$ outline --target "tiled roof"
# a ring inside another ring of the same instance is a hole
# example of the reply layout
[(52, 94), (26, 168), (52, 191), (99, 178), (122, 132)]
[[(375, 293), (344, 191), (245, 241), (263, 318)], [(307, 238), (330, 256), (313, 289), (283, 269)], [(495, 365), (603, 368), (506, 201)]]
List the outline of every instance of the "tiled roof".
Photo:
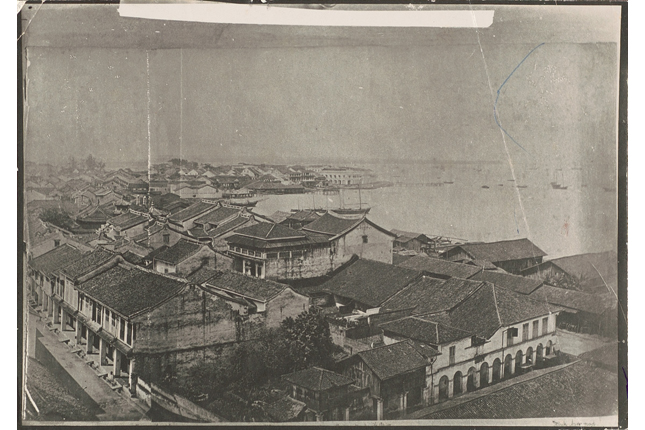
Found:
[(617, 369), (618, 361), (618, 344), (614, 341), (590, 351), (588, 351), (580, 355), (579, 358), (586, 360), (601, 366), (611, 371), (615, 371)]
[(335, 236), (349, 230), (362, 222), (364, 218), (350, 219), (341, 218), (334, 216), (329, 213), (325, 213), (323, 216), (303, 227), (303, 230), (310, 231)]
[(288, 213), (290, 212), (276, 211), (267, 218), (269, 218), (276, 223), (280, 223), (286, 219), (292, 214)]
[(258, 224), (241, 229), (236, 232), (239, 235), (266, 240), (274, 240), (298, 238), (304, 238), (307, 236), (303, 233), (279, 224), (263, 223), (258, 223)]
[(471, 277), (481, 270), (480, 268), (474, 266), (450, 262), (442, 259), (429, 257), (424, 255), (417, 255), (407, 260), (400, 264), (400, 267), (404, 267), (424, 272), (430, 275), (436, 275), (448, 277), (454, 277), (467, 279)]
[(470, 279), (491, 282), (498, 286), (515, 291), (522, 294), (529, 294), (535, 290), (543, 284), (542, 280), (533, 279), (516, 275), (487, 271), (481, 271)]
[(317, 392), (328, 390), (332, 388), (345, 386), (353, 384), (354, 380), (346, 376), (324, 369), (316, 367), (312, 367), (310, 368), (281, 376), (283, 379), (300, 387)]
[(511, 325), (547, 315), (559, 309), (541, 301), (533, 300), (528, 297), (503, 288), (497, 287), (493, 284), (486, 283), (449, 313), (449, 325), (475, 334), (488, 339), (502, 326), (506, 327)]
[(220, 272), (216, 270), (211, 269), (207, 267), (201, 267), (196, 270), (187, 276), (188, 281), (192, 283), (200, 285), (206, 282), (210, 279), (220, 274)]
[(180, 293), (186, 285), (183, 281), (138, 268), (123, 264), (114, 267), (80, 284), (77, 288), (84, 293), (129, 318), (147, 309), (153, 308), (170, 298)]
[(316, 220), (321, 217), (319, 214), (314, 211), (310, 210), (301, 210), (291, 214), (287, 219), (295, 221), (312, 221)]
[(615, 277), (617, 272), (617, 254), (611, 250), (606, 252), (582, 254), (554, 259), (549, 261), (556, 265), (569, 274), (581, 279), (592, 279), (601, 276), (609, 283), (608, 278)]
[(401, 290), (411, 282), (420, 276), (420, 272), (376, 261), (360, 259), (345, 269), (321, 286), (321, 289), (343, 297), (348, 298), (367, 305), (377, 307)]
[(286, 396), (270, 404), (263, 406), (264, 412), (271, 418), (278, 422), (285, 422), (293, 420), (299, 417), (302, 412), (307, 408), (306, 404), (300, 401), (294, 399), (288, 396)]
[(540, 249), (529, 240), (525, 238), (520, 239), (485, 243), (472, 243), (464, 244), (457, 246), (470, 254), (475, 259), (487, 260), (493, 262), (499, 262), (519, 259), (541, 257), (547, 254)]
[(194, 222), (200, 224), (210, 224), (216, 227), (220, 222), (237, 214), (242, 211), (239, 209), (221, 206), (214, 210), (194, 220)]
[(156, 255), (155, 260), (157, 261), (161, 261), (175, 265), (180, 263), (199, 251), (203, 245), (183, 239), (180, 239), (178, 242), (164, 251)]
[(128, 212), (106, 220), (108, 223), (122, 229), (127, 229), (149, 221), (147, 217)]
[(82, 257), (81, 251), (67, 244), (63, 244), (31, 260), (28, 264), (33, 268), (41, 272), (46, 276), (49, 276), (56, 271), (73, 263)]
[(216, 204), (203, 202), (199, 201), (177, 212), (172, 214), (169, 218), (169, 220), (181, 223), (205, 213), (206, 212), (215, 208)]
[(133, 252), (128, 250), (122, 254), (121, 254), (124, 260), (132, 264), (139, 265), (144, 260), (143, 257), (133, 253)]
[(506, 388), (464, 403), (457, 403), (452, 408), (447, 401), (446, 408), (427, 415), (414, 416), (415, 419), (466, 419), (470, 420), (493, 419), (503, 419), (579, 417), (577, 421), (586, 422), (583, 417), (613, 416), (618, 414), (617, 385), (617, 373), (595, 368), (586, 362), (578, 362), (527, 381), (510, 385)]
[(424, 277), (412, 283), (384, 303), (383, 307), (387, 309), (404, 309), (415, 308), (415, 313), (420, 314), (441, 312), (450, 310), (482, 286), (482, 281), (474, 281), (456, 278), (445, 280), (436, 279), (431, 277)]
[(86, 254), (71, 264), (66, 266), (59, 271), (69, 278), (75, 280), (84, 275), (89, 273), (113, 258), (116, 255), (102, 248), (99, 248)]
[(260, 279), (244, 275), (240, 273), (232, 272), (220, 272), (217, 276), (210, 278), (205, 284), (219, 289), (233, 292), (246, 297), (262, 301), (268, 301), (286, 289), (287, 285), (264, 279)]
[(572, 309), (599, 315), (608, 309), (612, 309), (616, 304), (615, 298), (609, 295), (602, 295), (590, 294), (579, 291), (554, 287), (548, 285), (544, 285), (533, 292), (530, 296), (531, 298)]
[(252, 220), (242, 216), (238, 216), (238, 217), (219, 225), (217, 228), (209, 230), (208, 233), (209, 236), (214, 238), (224, 234), (232, 230), (242, 226)]
[(411, 339), (421, 341), (433, 345), (439, 345), (470, 337), (474, 334), (460, 329), (441, 324), (433, 321), (431, 316), (411, 316), (382, 324), (378, 326), (385, 331)]
[(426, 359), (407, 341), (397, 343), (376, 348), (360, 352), (357, 354), (376, 375), (382, 381), (417, 369), (424, 368), (427, 364)]

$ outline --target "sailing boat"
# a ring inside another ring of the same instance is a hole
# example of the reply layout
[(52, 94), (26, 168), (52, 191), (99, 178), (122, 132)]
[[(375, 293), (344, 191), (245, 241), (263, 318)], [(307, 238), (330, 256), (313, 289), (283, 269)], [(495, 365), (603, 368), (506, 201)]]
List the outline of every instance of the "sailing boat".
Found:
[(342, 192), (340, 194), (340, 203), (341, 207), (338, 209), (331, 210), (338, 214), (345, 215), (362, 214), (366, 214), (370, 212), (370, 207), (362, 208), (361, 188), (359, 183), (358, 189), (359, 193), (359, 209), (353, 208), (344, 208), (344, 198)]
[(558, 177), (558, 172), (563, 172), (562, 171), (562, 169), (556, 169), (555, 174), (554, 180), (555, 181), (551, 182), (552, 189), (561, 190), (565, 190), (569, 187), (567, 186), (562, 185), (562, 173), (560, 173), (559, 178)]

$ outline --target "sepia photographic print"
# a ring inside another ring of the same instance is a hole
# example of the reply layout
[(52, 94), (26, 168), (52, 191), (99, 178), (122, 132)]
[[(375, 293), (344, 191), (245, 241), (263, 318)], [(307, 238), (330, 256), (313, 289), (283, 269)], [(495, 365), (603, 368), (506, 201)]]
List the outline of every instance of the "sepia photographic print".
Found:
[(18, 12), (19, 128), (19, 203), (22, 213), (18, 307), (23, 319), (19, 384), (21, 425), (98, 424), (107, 425), (357, 425), (368, 424), (623, 427), (627, 426), (626, 177), (626, 2), (473, 2), (286, 4), (253, 0), (243, 3), (124, 0), (110, 3), (26, 2)]

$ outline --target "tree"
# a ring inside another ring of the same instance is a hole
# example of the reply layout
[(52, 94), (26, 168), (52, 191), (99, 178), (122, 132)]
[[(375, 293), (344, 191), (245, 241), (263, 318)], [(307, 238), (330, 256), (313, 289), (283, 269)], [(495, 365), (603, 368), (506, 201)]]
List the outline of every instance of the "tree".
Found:
[(291, 371), (301, 370), (313, 366), (317, 366), (328, 367), (333, 364), (333, 360), (332, 355), (337, 349), (332, 340), (328, 324), (323, 315), (317, 310), (312, 307), (309, 311), (301, 313), (294, 319), (290, 317), (284, 320), (281, 324), (281, 330), (288, 348), (287, 354), (291, 362)]
[(51, 208), (43, 211), (39, 216), (42, 221), (47, 222), (59, 227), (69, 230), (75, 227), (75, 223), (69, 216), (67, 213), (61, 210)]

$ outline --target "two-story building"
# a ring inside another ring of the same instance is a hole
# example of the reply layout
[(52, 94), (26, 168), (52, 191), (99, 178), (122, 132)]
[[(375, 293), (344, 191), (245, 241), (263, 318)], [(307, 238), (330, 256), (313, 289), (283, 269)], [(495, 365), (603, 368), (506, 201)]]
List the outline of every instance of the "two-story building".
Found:
[(433, 404), (463, 393), (491, 384), (533, 367), (545, 365), (554, 358), (557, 346), (556, 325), (556, 316), (560, 309), (546, 303), (487, 282), (455, 279), (443, 280), (431, 278), (424, 278), (410, 285), (383, 305), (392, 308), (406, 308), (415, 307), (415, 315), (382, 324), (384, 343), (388, 344), (406, 339), (410, 339), (435, 349), (438, 354), (429, 364), (424, 392), (424, 404)]
[(125, 237), (131, 238), (142, 234), (150, 221), (150, 217), (148, 216), (133, 212), (127, 211), (127, 212), (107, 220), (104, 228), (104, 232), (106, 236), (114, 240)]
[[(186, 276), (200, 267), (208, 267), (214, 269), (223, 264), (223, 268), (230, 268), (231, 259), (223, 255), (219, 255), (207, 245), (181, 238), (178, 242), (152, 257), (154, 270), (160, 273), (171, 273), (183, 276)], [(217, 261), (221, 259), (227, 261)]]
[(527, 268), (541, 263), (546, 253), (539, 248), (528, 239), (525, 238), (521, 239), (482, 243), (469, 243), (458, 245), (448, 250), (443, 253), (443, 258), (451, 261), (472, 260), (478, 260), (490, 262), (509, 273), (518, 274), (523, 270)]
[(195, 226), (194, 221), (210, 212), (216, 210), (219, 206), (215, 203), (200, 201), (185, 208), (173, 213), (168, 217), (168, 221), (171, 227), (180, 231), (184, 231), (185, 232), (191, 229)]

